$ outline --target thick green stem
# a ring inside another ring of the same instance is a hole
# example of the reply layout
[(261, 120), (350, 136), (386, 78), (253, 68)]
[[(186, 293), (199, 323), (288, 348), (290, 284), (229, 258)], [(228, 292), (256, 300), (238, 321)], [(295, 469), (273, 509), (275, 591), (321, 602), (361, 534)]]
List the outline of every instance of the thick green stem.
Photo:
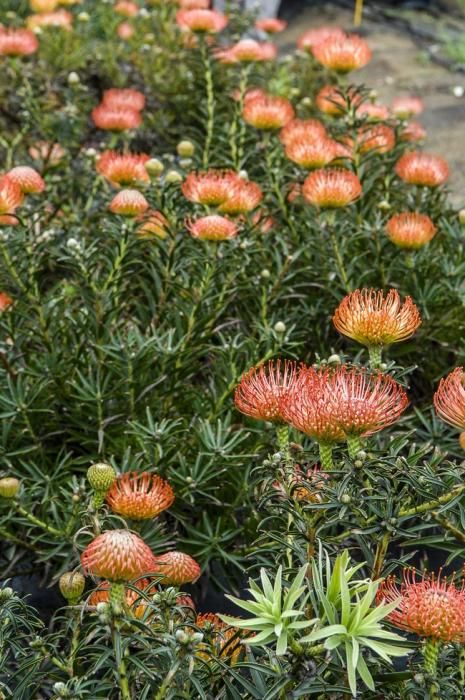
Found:
[(424, 668), (426, 672), (432, 679), (436, 679), (438, 660), (441, 643), (439, 640), (434, 639), (430, 638), (426, 642), (423, 649), (424, 663)]
[(371, 368), (376, 369), (381, 365), (382, 359), (382, 346), (369, 346), (368, 348), (370, 364)]
[(331, 470), (334, 468), (333, 457), (332, 459), (333, 446), (329, 444), (319, 443), (319, 450), (321, 465), (324, 470)]
[(36, 517), (20, 505), (15, 503), (15, 507), (18, 513), (22, 515), (27, 518), (30, 522), (44, 530), (50, 534), (56, 537), (62, 537), (65, 533), (61, 530), (57, 529)]
[(430, 511), (440, 505), (448, 502), (462, 493), (465, 489), (465, 483), (457, 486), (452, 490), (444, 494), (436, 499), (411, 508), (405, 509), (399, 511), (399, 517), (406, 517)]
[(215, 106), (214, 89), (212, 67), (208, 47), (205, 39), (201, 38), (200, 43), (201, 54), (204, 67), (205, 75), (206, 96), (207, 100), (207, 114), (206, 135), (203, 154), (203, 164), (204, 168), (208, 168), (210, 159), (210, 151), (213, 137), (215, 114)]
[(462, 688), (465, 688), (465, 646), (461, 645), (459, 649), (459, 668), (460, 684)]
[(351, 459), (354, 459), (358, 453), (361, 449), (361, 442), (359, 436), (351, 435), (347, 436), (347, 443), (349, 455)]
[(160, 687), (154, 696), (154, 700), (164, 700), (166, 697), (172, 681), (176, 674), (180, 665), (179, 659), (170, 670), (166, 676)]

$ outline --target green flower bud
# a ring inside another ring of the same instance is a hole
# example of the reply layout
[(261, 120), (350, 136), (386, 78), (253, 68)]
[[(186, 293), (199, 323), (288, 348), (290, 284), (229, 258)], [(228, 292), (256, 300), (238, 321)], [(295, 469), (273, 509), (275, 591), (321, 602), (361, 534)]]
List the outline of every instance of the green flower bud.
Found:
[(328, 364), (341, 364), (341, 357), (337, 354), (332, 354), (328, 359)]
[(20, 487), (20, 482), (17, 478), (13, 477), (5, 477), (0, 480), (0, 497), (8, 499), (14, 498), (17, 494)]
[(10, 599), (14, 596), (14, 592), (12, 588), (10, 587), (6, 587), (2, 589), (0, 589), (0, 603), (4, 602)]
[(352, 500), (350, 495), (346, 493), (341, 495), (341, 503), (345, 504), (349, 504), (351, 501)]
[(461, 225), (465, 226), (465, 209), (461, 209), (458, 214), (459, 221)]
[(85, 578), (79, 571), (75, 571), (73, 572), (67, 572), (62, 575), (59, 580), (59, 587), (63, 597), (67, 600), (70, 605), (76, 605), (78, 602), (85, 588)]
[(279, 321), (275, 323), (274, 327), (274, 331), (277, 333), (284, 333), (286, 330), (286, 326), (283, 322)]
[(90, 466), (87, 472), (87, 478), (94, 491), (101, 492), (106, 492), (113, 484), (116, 479), (116, 473), (114, 469), (111, 465), (104, 463), (97, 463)]
[(195, 149), (195, 145), (191, 141), (187, 140), (183, 140), (177, 144), (176, 150), (179, 156), (185, 158), (190, 158), (194, 155)]
[(166, 174), (165, 181), (170, 184), (175, 184), (180, 182), (184, 179), (183, 178), (181, 174), (175, 170), (171, 170)]
[(153, 158), (146, 162), (144, 167), (149, 175), (159, 176), (164, 170), (164, 165), (159, 159)]

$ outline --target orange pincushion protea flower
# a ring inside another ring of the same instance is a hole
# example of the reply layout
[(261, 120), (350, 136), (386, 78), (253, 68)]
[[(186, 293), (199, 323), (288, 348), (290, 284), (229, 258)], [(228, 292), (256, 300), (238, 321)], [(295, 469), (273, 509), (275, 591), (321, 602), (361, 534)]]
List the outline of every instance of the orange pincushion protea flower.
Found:
[(380, 123), (379, 125), (363, 127), (359, 132), (358, 137), (358, 148), (361, 153), (374, 152), (381, 154), (391, 151), (396, 146), (396, 139), (394, 130), (390, 127)]
[(232, 171), (217, 171), (211, 170), (204, 173), (199, 173), (193, 172), (188, 175), (181, 187), (183, 193), (186, 198), (191, 201), (209, 206), (218, 206), (222, 204), (227, 200), (231, 188), (237, 183), (238, 175)]
[(307, 30), (298, 40), (297, 45), (300, 50), (312, 53), (314, 47), (329, 39), (339, 40), (343, 39), (347, 36), (344, 31), (338, 27), (323, 26), (318, 28)]
[(294, 118), (294, 110), (290, 102), (285, 98), (269, 96), (260, 96), (246, 100), (243, 109), (243, 119), (249, 124), (258, 129), (267, 130), (279, 129), (283, 127)]
[(8, 294), (4, 292), (0, 292), (0, 312), (3, 312), (13, 304), (13, 300)]
[(45, 188), (45, 183), (39, 172), (28, 166), (17, 166), (7, 173), (8, 177), (19, 186), (23, 194), (30, 194), (41, 193)]
[(320, 111), (331, 116), (339, 117), (347, 112), (349, 102), (355, 106), (360, 105), (363, 96), (357, 94), (354, 90), (349, 90), (346, 97), (340, 89), (332, 85), (325, 85), (318, 93), (315, 100), (316, 105)]
[(142, 118), (139, 111), (125, 107), (114, 106), (103, 103), (92, 109), (92, 119), (96, 127), (105, 130), (119, 132), (138, 128), (142, 122)]
[(136, 190), (132, 189), (123, 189), (112, 199), (109, 208), (112, 213), (124, 216), (138, 216), (144, 213), (149, 208), (149, 204), (143, 194)]
[(330, 163), (339, 155), (339, 144), (333, 140), (326, 137), (321, 137), (314, 140), (309, 140), (304, 137), (302, 138), (294, 138), (285, 146), (285, 154), (288, 159), (300, 166), (307, 169), (312, 169), (321, 168)]
[(62, 9), (51, 12), (31, 15), (27, 18), (26, 23), (28, 29), (33, 30), (37, 28), (48, 27), (59, 27), (65, 30), (70, 31), (72, 27), (73, 16), (69, 11)]
[(253, 210), (259, 205), (263, 198), (263, 194), (259, 185), (253, 182), (238, 177), (228, 193), (227, 199), (219, 206), (219, 212), (223, 214), (234, 215), (244, 214)]
[(428, 187), (435, 187), (444, 184), (449, 176), (449, 168), (446, 160), (438, 156), (417, 151), (413, 152), (405, 153), (398, 161), (395, 167), (395, 171), (399, 178), (409, 184)]
[(193, 238), (212, 241), (219, 241), (228, 240), (236, 237), (239, 231), (237, 224), (224, 216), (216, 215), (209, 215), (193, 221), (189, 219), (186, 223), (186, 227)]
[(184, 553), (176, 551), (172, 551), (155, 557), (152, 564), (154, 573), (162, 577), (160, 582), (164, 585), (174, 585), (178, 586), (193, 582), (199, 578), (201, 571), (200, 567), (196, 561), (191, 557)]
[(360, 197), (362, 193), (362, 189), (361, 184), (357, 176), (349, 170), (332, 168), (319, 170), (312, 173), (307, 177), (303, 185), (302, 192), (305, 199), (314, 206), (321, 208), (336, 208), (348, 206)]
[(140, 217), (142, 221), (141, 225), (137, 229), (136, 234), (142, 238), (158, 238), (163, 239), (167, 237), (168, 233), (169, 222), (161, 212), (155, 211), (150, 211)]
[(28, 149), (29, 155), (35, 160), (41, 160), (51, 166), (57, 165), (62, 160), (66, 153), (62, 146), (58, 143), (43, 141), (38, 141)]
[(259, 30), (263, 31), (269, 34), (273, 34), (281, 32), (285, 30), (287, 26), (287, 21), (276, 18), (264, 18), (256, 21), (254, 26)]
[(281, 410), (281, 401), (292, 389), (297, 379), (297, 372), (296, 363), (291, 361), (278, 359), (276, 363), (271, 360), (266, 363), (250, 369), (241, 379), (235, 391), (234, 400), (236, 407), (244, 414), (256, 419), (270, 421), (285, 422)]
[(341, 37), (331, 36), (324, 41), (313, 46), (312, 52), (317, 61), (326, 67), (340, 73), (346, 73), (364, 67), (371, 59), (372, 53), (366, 41), (357, 35), (348, 35)]
[(356, 290), (345, 297), (334, 313), (333, 322), (337, 330), (342, 334), (368, 347), (379, 346), (385, 346), (405, 340), (413, 335), (421, 323), (421, 319), (418, 309), (409, 296), (402, 302), (397, 290), (391, 289), (385, 297), (384, 292), (371, 289)]
[(194, 9), (208, 9), (210, 5), (210, 0), (178, 0), (179, 6), (183, 9), (189, 10)]
[(105, 151), (100, 156), (97, 162), (96, 170), (114, 185), (133, 185), (139, 182), (149, 182), (150, 178), (145, 168), (145, 163), (150, 160), (150, 156), (143, 154), (120, 154), (114, 151)]
[(135, 29), (130, 23), (125, 21), (118, 25), (116, 32), (119, 38), (126, 40), (130, 39), (135, 33)]
[(440, 381), (439, 386), (434, 395), (434, 404), (437, 414), (447, 423), (461, 430), (465, 430), (465, 373), (462, 367), (457, 367), (448, 375)]
[(426, 130), (420, 123), (415, 121), (412, 121), (407, 124), (401, 132), (399, 137), (401, 141), (408, 142), (413, 142), (422, 141), (426, 139), (427, 134)]
[(20, 186), (12, 179), (7, 175), (0, 176), (0, 215), (14, 214), (15, 210), (23, 202), (23, 194)]
[(125, 109), (130, 109), (136, 111), (141, 111), (145, 105), (145, 97), (143, 93), (133, 88), (112, 88), (103, 92), (102, 103), (108, 107), (111, 107)]
[(216, 58), (222, 62), (230, 64), (235, 63), (245, 63), (262, 62), (272, 60), (277, 57), (277, 49), (274, 44), (265, 42), (259, 42), (252, 39), (242, 39), (235, 45), (229, 48), (216, 51)]
[(396, 97), (392, 103), (392, 111), (394, 115), (400, 119), (407, 119), (415, 115), (419, 114), (424, 111), (424, 106), (423, 102), (420, 98), (412, 96)]
[(281, 412), (285, 419), (296, 428), (323, 444), (330, 444), (342, 441), (348, 438), (367, 436), (383, 429), (397, 420), (408, 405), (408, 400), (404, 390), (390, 376), (379, 373), (370, 373), (363, 368), (341, 365), (334, 369), (318, 369), (308, 368), (302, 371), (293, 391), (281, 401)]
[(24, 29), (9, 29), (0, 31), (0, 56), (15, 56), (30, 55), (36, 52), (39, 47), (38, 39), (32, 31)]
[(138, 5), (130, 0), (119, 0), (113, 7), (115, 13), (122, 15), (126, 17), (134, 17), (138, 15), (139, 9)]
[(378, 104), (367, 103), (363, 103), (356, 109), (356, 113), (358, 117), (366, 117), (370, 121), (383, 121), (389, 119), (389, 110), (386, 106)]
[(118, 477), (106, 494), (105, 500), (113, 512), (128, 518), (139, 520), (154, 518), (171, 506), (174, 500), (174, 494), (170, 484), (157, 475), (146, 473), (131, 472)]
[(81, 555), (81, 563), (85, 573), (90, 574), (116, 582), (132, 580), (152, 571), (154, 567), (154, 555), (152, 551), (138, 535), (127, 530), (120, 529), (107, 531), (96, 537), (87, 547)]
[(399, 247), (409, 249), (419, 249), (430, 241), (436, 235), (437, 229), (433, 222), (427, 215), (416, 212), (406, 212), (393, 215), (388, 221), (386, 225), (386, 233), (390, 240)]
[(286, 146), (291, 143), (294, 139), (301, 139), (314, 140), (326, 137), (326, 129), (322, 122), (315, 119), (310, 119), (306, 120), (300, 119), (293, 119), (280, 130), (279, 136), (281, 143)]
[(215, 613), (204, 613), (196, 615), (195, 625), (203, 631), (204, 635), (204, 641), (196, 649), (196, 654), (205, 660), (209, 660), (212, 656), (223, 660), (229, 660), (231, 664), (235, 664), (238, 660), (241, 654), (243, 648), (239, 638), (238, 629), (227, 625)]
[(202, 33), (217, 33), (223, 30), (228, 25), (228, 20), (226, 16), (213, 10), (203, 9), (197, 9), (187, 10), (183, 9), (178, 11), (176, 15), (176, 22), (181, 29)]
[(433, 574), (424, 576), (418, 581), (414, 570), (408, 569), (403, 571), (403, 578), (400, 588), (391, 576), (383, 582), (377, 591), (377, 602), (393, 603), (398, 600), (396, 608), (387, 616), (387, 620), (400, 629), (413, 633), (420, 637), (445, 642), (456, 642), (463, 643), (465, 639), (465, 591), (463, 585), (459, 588), (441, 577), (441, 572), (437, 577)]

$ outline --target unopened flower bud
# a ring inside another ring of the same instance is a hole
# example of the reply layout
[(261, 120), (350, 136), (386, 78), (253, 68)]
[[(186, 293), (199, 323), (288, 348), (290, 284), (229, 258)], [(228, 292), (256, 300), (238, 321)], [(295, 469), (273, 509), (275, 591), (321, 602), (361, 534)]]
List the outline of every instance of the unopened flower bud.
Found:
[(106, 602), (99, 602), (96, 607), (96, 612), (101, 615), (106, 614), (109, 610), (110, 605)]
[(14, 596), (14, 592), (12, 588), (10, 587), (6, 587), (2, 589), (0, 589), (0, 603), (4, 602), (10, 599)]
[(176, 149), (179, 156), (185, 158), (190, 158), (194, 155), (195, 149), (195, 144), (188, 140), (181, 140), (177, 145)]
[(65, 599), (67, 600), (70, 605), (77, 605), (85, 587), (85, 578), (78, 570), (73, 572), (67, 572), (62, 575), (59, 580), (59, 585), (60, 591)]
[(85, 22), (89, 21), (90, 17), (90, 16), (87, 12), (83, 11), (84, 12), (80, 12), (77, 16), (77, 19), (80, 21)]
[(181, 182), (183, 179), (182, 175), (177, 171), (175, 170), (170, 170), (166, 175), (165, 179), (167, 183), (171, 184), (175, 184)]
[(350, 495), (346, 493), (343, 493), (341, 497), (341, 503), (345, 504), (349, 504), (351, 501), (352, 500)]
[(460, 224), (465, 226), (465, 209), (461, 209), (458, 214), (458, 216)]
[(189, 639), (189, 636), (182, 630), (177, 630), (175, 635), (176, 639), (179, 643), (184, 644), (188, 643)]
[(191, 158), (183, 158), (179, 160), (179, 166), (185, 170), (189, 169), (193, 162)]
[(301, 101), (302, 106), (308, 107), (312, 106), (312, 100), (309, 96), (305, 96)]
[(116, 479), (116, 472), (112, 466), (106, 463), (97, 463), (90, 466), (87, 472), (87, 478), (92, 488), (98, 492), (106, 492), (113, 484)]
[(77, 72), (73, 71), (71, 72), (70, 72), (67, 79), (69, 85), (76, 85), (80, 83), (80, 78)]
[(54, 683), (53, 688), (54, 692), (60, 697), (64, 697), (68, 694), (68, 690), (66, 684), (62, 682), (58, 682)]
[(270, 271), (267, 269), (263, 269), (260, 274), (261, 274), (261, 277), (265, 279), (269, 279), (271, 275)]
[(283, 322), (279, 321), (275, 323), (274, 327), (274, 331), (281, 334), (285, 332), (286, 330), (286, 326)]
[(164, 170), (164, 166), (160, 159), (152, 158), (146, 162), (144, 167), (149, 175), (159, 176)]
[(386, 211), (392, 208), (391, 207), (390, 203), (386, 200), (381, 200), (377, 205), (378, 209), (385, 211)]
[(328, 364), (340, 364), (341, 362), (341, 357), (337, 354), (333, 354), (327, 359)]
[(13, 477), (5, 477), (0, 480), (0, 497), (10, 499), (15, 497), (18, 491), (20, 486), (20, 482), (17, 478)]
[(202, 641), (203, 639), (203, 634), (198, 632), (197, 632), (193, 634), (191, 639), (193, 643), (198, 643)]
[(362, 468), (363, 466), (363, 462), (360, 460), (355, 460), (354, 463), (354, 467), (358, 469)]

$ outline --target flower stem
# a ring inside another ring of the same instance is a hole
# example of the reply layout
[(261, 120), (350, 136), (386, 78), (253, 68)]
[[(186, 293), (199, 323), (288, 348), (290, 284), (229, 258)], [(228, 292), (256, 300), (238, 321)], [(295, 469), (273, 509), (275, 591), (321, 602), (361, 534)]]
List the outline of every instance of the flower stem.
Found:
[(382, 346), (369, 346), (368, 348), (370, 364), (371, 368), (374, 369), (379, 368), (382, 360)]
[(462, 493), (465, 489), (465, 484), (460, 484), (455, 487), (449, 492), (446, 493), (434, 500), (424, 503), (420, 505), (405, 509), (401, 509), (398, 513), (399, 517), (406, 517), (430, 511), (437, 507), (437, 506), (448, 502)]
[(354, 459), (359, 451), (361, 450), (361, 442), (359, 436), (353, 435), (347, 435), (347, 443), (349, 455), (351, 459)]
[[(426, 642), (423, 649), (424, 663), (424, 668), (427, 674), (432, 678), (436, 678), (438, 661), (439, 654), (440, 648), (440, 641), (432, 638), (428, 638)], [(433, 695), (430, 697), (439, 698), (439, 695)]]
[(353, 23), (355, 27), (359, 27), (360, 26), (362, 22), (363, 8), (363, 0), (355, 0), (355, 4), (354, 13)]
[(50, 534), (56, 537), (62, 537), (64, 534), (64, 532), (47, 524), (47, 523), (34, 516), (34, 515), (17, 503), (14, 503), (15, 507), (18, 513), (22, 515), (27, 518), (30, 522), (44, 530)]
[(112, 631), (112, 638), (116, 664), (116, 668), (118, 680), (118, 683), (121, 695), (121, 700), (132, 700), (128, 677), (127, 673), (127, 669), (124, 657), (124, 653), (122, 653), (119, 625), (116, 621)]
[(203, 153), (203, 164), (204, 168), (208, 168), (210, 159), (210, 150), (213, 137), (215, 114), (215, 106), (214, 91), (212, 67), (207, 44), (204, 38), (201, 38), (200, 43), (201, 56), (203, 62), (205, 74), (205, 82), (207, 102), (207, 116), (206, 135)]
[(332, 455), (333, 448), (332, 445), (324, 443), (319, 443), (319, 451), (321, 464), (324, 470), (333, 470), (334, 466)]
[(380, 577), (388, 548), (390, 540), (390, 533), (386, 532), (380, 541), (378, 542), (376, 550), (371, 579), (376, 580)]

